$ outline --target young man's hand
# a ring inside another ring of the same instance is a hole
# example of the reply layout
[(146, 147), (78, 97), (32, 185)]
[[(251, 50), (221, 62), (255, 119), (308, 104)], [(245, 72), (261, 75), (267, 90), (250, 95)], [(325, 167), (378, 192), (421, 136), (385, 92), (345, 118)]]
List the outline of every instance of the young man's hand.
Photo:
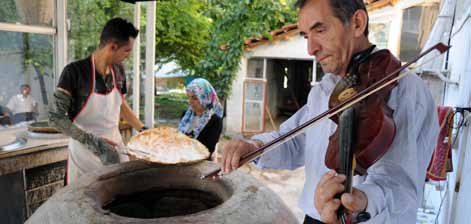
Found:
[(99, 138), (97, 142), (98, 142), (97, 146), (98, 156), (104, 165), (106, 165), (115, 164), (120, 162), (119, 154), (116, 148), (117, 144), (117, 143), (105, 138)]

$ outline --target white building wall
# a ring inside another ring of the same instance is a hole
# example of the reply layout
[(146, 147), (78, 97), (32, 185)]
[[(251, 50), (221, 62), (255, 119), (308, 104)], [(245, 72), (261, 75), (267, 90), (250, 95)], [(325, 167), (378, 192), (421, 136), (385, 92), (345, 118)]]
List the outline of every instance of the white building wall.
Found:
[(265, 44), (248, 51), (246, 51), (245, 55), (247, 58), (258, 57), (274, 58), (293, 59), (302, 59), (306, 60), (306, 59), (310, 60), (314, 58), (307, 53), (307, 43), (305, 39), (299, 35), (295, 35), (286, 40), (275, 41), (271, 43)]
[(242, 114), (243, 92), (243, 81), (246, 75), (247, 71), (247, 57), (243, 56), (240, 64), (240, 68), (232, 85), (232, 90), (226, 102), (227, 103), (226, 110), (226, 134), (237, 134), (241, 133), (242, 121)]
[[(454, 24), (450, 53), (450, 79), (459, 81), (459, 85), (447, 85), (445, 95), (445, 105), (464, 107), (471, 107), (471, 42), (471, 9), (468, 4), (471, 4), (471, 0), (457, 0), (457, 9), (456, 20)], [(462, 127), (462, 131), (460, 134), (460, 140), (457, 149), (453, 150), (453, 165), (455, 169), (451, 174), (448, 183), (449, 190), (446, 198), (443, 218), (441, 223), (470, 223), (471, 217), (471, 151), (471, 118), (469, 118), (467, 127)], [(459, 161), (462, 161), (461, 182), (460, 180), (459, 192), (455, 192), (455, 187), (457, 180), (456, 174), (460, 166)]]
[[(250, 58), (274, 58), (293, 59), (312, 60), (313, 57), (308, 55), (307, 50), (307, 43), (305, 39), (299, 35), (295, 35), (286, 40), (274, 41), (274, 42), (265, 44), (245, 52), (245, 53), (241, 60), (240, 67), (232, 86), (232, 91), (227, 100), (226, 116), (226, 134), (240, 134), (242, 130), (243, 88), (243, 84), (247, 74), (247, 63)], [(269, 87), (266, 91), (270, 91)]]

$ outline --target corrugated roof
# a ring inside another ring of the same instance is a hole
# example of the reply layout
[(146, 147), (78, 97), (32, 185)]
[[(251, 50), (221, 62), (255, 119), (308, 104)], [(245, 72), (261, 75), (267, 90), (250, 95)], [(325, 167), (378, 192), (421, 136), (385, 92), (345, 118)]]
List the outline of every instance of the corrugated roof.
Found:
[[(265, 37), (255, 37), (249, 38), (245, 40), (245, 50), (249, 50), (262, 45), (275, 41), (288, 39), (293, 36), (300, 33), (297, 24), (288, 24), (279, 29), (271, 31), (271, 36), (272, 36), (271, 40)], [(392, 6), (400, 0), (364, 0), (364, 1), (369, 12), (378, 9), (391, 5)], [(229, 46), (225, 45), (221, 45), (220, 48), (222, 50), (226, 50)]]
[(261, 45), (268, 43), (271, 41), (284, 40), (289, 38), (294, 35), (298, 34), (300, 31), (297, 24), (288, 24), (279, 29), (274, 30), (270, 32), (272, 37), (271, 40), (265, 37), (259, 37), (249, 38), (245, 40), (245, 48), (248, 49), (254, 48)]
[(382, 8), (386, 6), (393, 6), (400, 0), (364, 0), (365, 3), (368, 11), (370, 12), (371, 11)]

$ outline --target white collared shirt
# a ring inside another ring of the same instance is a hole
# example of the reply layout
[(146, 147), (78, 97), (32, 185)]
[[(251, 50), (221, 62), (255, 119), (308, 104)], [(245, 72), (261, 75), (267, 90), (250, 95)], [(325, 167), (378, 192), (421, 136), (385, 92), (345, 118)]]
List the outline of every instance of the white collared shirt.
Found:
[[(367, 177), (354, 177), (354, 186), (367, 194), (368, 198), (368, 205), (367, 210), (372, 217), (367, 223), (416, 223), (416, 212), (422, 197), (422, 188), (424, 184), (426, 171), (435, 145), (438, 133), (438, 120), (434, 101), (429, 91), (422, 80), (417, 75), (409, 74), (400, 80), (398, 85), (392, 90), (388, 104), (394, 111), (393, 118), (396, 125), (396, 134), (393, 142), (388, 152), (378, 161), (368, 169)], [(325, 165), (325, 156), (329, 137), (336, 128), (336, 124), (329, 120), (323, 120), (315, 126), (276, 149), (265, 154), (257, 160), (257, 166), (261, 168), (282, 169), (295, 169), (305, 165), (305, 179), (304, 188), (299, 200), (299, 206), (306, 214), (313, 218), (320, 219), (319, 214), (314, 207), (314, 193), (321, 176), (329, 170)], [(279, 131), (257, 135), (252, 138), (266, 143), (275, 138), (327, 110), (329, 97), (339, 77), (331, 74), (326, 74), (321, 81), (313, 86), (309, 94), (307, 104), (281, 125)]]
[(25, 98), (22, 94), (17, 94), (19, 95), (16, 95), (11, 98), (6, 106), (10, 109), (13, 114), (29, 112), (37, 112), (37, 103), (31, 95), (27, 95)]

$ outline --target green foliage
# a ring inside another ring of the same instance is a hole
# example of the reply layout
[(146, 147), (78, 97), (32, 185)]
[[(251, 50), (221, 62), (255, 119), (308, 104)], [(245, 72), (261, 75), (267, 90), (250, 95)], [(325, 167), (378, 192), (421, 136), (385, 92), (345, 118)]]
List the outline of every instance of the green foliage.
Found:
[[(201, 10), (204, 9), (205, 4), (200, 0), (186, 0), (168, 1), (162, 0), (156, 2), (156, 62), (163, 62), (176, 60), (180, 66), (185, 69), (190, 70), (202, 59), (203, 51), (208, 36), (209, 26), (209, 19), (201, 14)], [(133, 22), (133, 15), (134, 5), (116, 0), (70, 0), (68, 3), (68, 11), (71, 22), (71, 30), (69, 34), (69, 42), (71, 58), (76, 59), (84, 58), (92, 53), (96, 48), (98, 44), (101, 31), (105, 23), (110, 19), (116, 17), (123, 17)], [(141, 56), (143, 65), (145, 54), (145, 39), (146, 11), (145, 3), (142, 3), (141, 24), (144, 27), (140, 29), (141, 42)], [(126, 62), (130, 65), (131, 59)]]
[[(203, 77), (209, 80), (214, 86), (223, 100), (227, 97), (231, 89), (231, 85), (239, 66), (240, 59), (244, 51), (244, 40), (251, 37), (263, 36), (270, 37), (269, 32), (290, 23), (294, 23), (296, 19), (296, 11), (292, 6), (294, 0), (176, 0), (172, 1), (164, 0), (158, 0), (156, 7), (156, 62), (166, 62), (174, 60), (184, 69), (199, 77)], [(119, 16), (132, 20), (133, 5), (114, 0), (69, 0), (68, 4), (71, 21), (70, 44), (70, 51), (75, 59), (86, 57), (96, 48), (102, 27), (106, 21), (114, 17)], [(141, 24), (145, 26), (145, 10), (142, 11)], [(230, 47), (225, 51), (220, 49), (221, 44)], [(145, 37), (145, 27), (141, 32), (141, 37)], [(142, 43), (141, 48), (145, 48), (145, 43)], [(143, 59), (145, 51), (141, 50)]]
[(67, 7), (68, 7), (67, 12), (70, 19), (70, 32), (68, 33), (69, 43), (69, 58), (73, 60), (84, 58), (90, 55), (96, 48), (98, 46), (100, 34), (103, 27), (108, 20), (117, 17), (122, 17), (132, 21), (133, 17), (133, 5), (125, 2), (114, 0), (69, 0)]
[[(0, 31), (0, 51), (13, 50), (22, 50), (21, 39), (22, 38), (20, 33), (14, 32)], [(3, 0), (1, 4), (0, 11), (0, 22), (5, 23), (12, 23), (21, 22), (17, 12), (15, 2), (14, 0)]]
[(17, 15), (16, 6), (14, 0), (2, 0), (1, 6), (0, 9), (0, 22), (6, 22), (13, 23), (18, 22), (19, 18), (18, 13)]
[[(158, 0), (156, 12), (156, 62), (166, 62), (174, 60), (183, 68), (196, 76), (208, 79), (219, 93), (220, 98), (226, 99), (231, 89), (231, 85), (239, 66), (240, 59), (244, 51), (244, 40), (251, 37), (263, 36), (270, 37), (269, 32), (290, 23), (294, 23), (296, 19), (296, 11), (293, 7), (293, 0), (172, 0)], [(68, 12), (71, 23), (71, 29), (69, 35), (69, 50), (71, 59), (79, 59), (90, 55), (96, 48), (101, 30), (106, 21), (114, 17), (120, 16), (132, 21), (134, 5), (115, 0), (68, 0)], [(142, 38), (141, 49), (145, 49), (145, 8), (143, 3), (141, 20), (142, 28), (140, 34)], [(226, 50), (220, 49), (221, 44), (230, 47)], [(143, 59), (146, 51), (142, 50), (141, 55)]]
[[(244, 52), (244, 40), (251, 37), (258, 37), (262, 36), (270, 38), (270, 31), (281, 27), (287, 24), (294, 23), (296, 19), (296, 11), (293, 7), (292, 1), (274, 0), (230, 0), (224, 1), (208, 0), (209, 6), (206, 13), (214, 22), (210, 32), (210, 36), (204, 59), (196, 68), (195, 76), (203, 77), (209, 80), (218, 92), (220, 98), (226, 99), (230, 92), (232, 83), (239, 68), (240, 59)], [(229, 46), (225, 51), (220, 48), (224, 45)]]
[(187, 70), (192, 70), (196, 64), (202, 60), (209, 32), (210, 20), (201, 13), (205, 5), (203, 1), (199, 0), (179, 0), (177, 1), (158, 1), (156, 9), (156, 61), (167, 62), (175, 60), (181, 67)]
[(179, 120), (181, 115), (186, 111), (188, 107), (187, 98), (186, 94), (173, 93), (171, 94), (166, 94), (158, 95), (155, 97), (156, 109), (158, 116), (158, 117), (162, 118), (175, 120)]
[(23, 61), (23, 70), (26, 71), (29, 66), (32, 66), (35, 70), (38, 76), (38, 80), (41, 94), (42, 103), (46, 105), (48, 104), (47, 91), (45, 80), (45, 76), (51, 76), (54, 74), (53, 67), (53, 55), (52, 50), (54, 49), (53, 44), (53, 40), (51, 36), (42, 35), (38, 34), (22, 33), (23, 39), (23, 51), (22, 51), (24, 60)]

